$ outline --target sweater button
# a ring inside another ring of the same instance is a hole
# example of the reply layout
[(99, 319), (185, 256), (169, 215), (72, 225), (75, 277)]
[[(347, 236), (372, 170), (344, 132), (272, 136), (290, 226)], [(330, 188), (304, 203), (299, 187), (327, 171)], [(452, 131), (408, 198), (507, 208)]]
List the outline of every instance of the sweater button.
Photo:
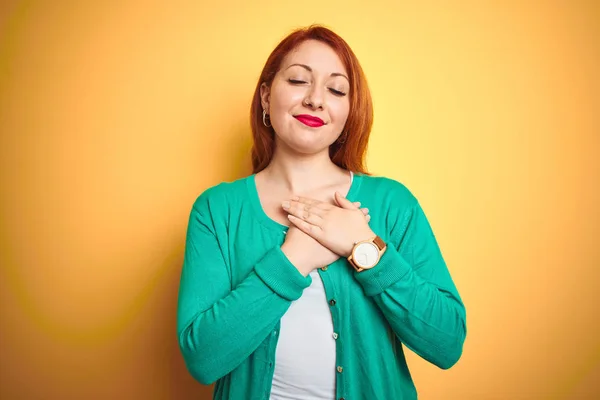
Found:
[(333, 337), (336, 341), (338, 337), (338, 333), (334, 332), (333, 335)]
[(320, 269), (323, 271), (327, 271), (328, 267), (326, 266), (325, 266)]
[(341, 373), (343, 372), (343, 367), (339, 366), (338, 365), (337, 370), (340, 374)]
[(329, 302), (329, 303), (331, 306), (335, 306), (336, 302), (336, 301), (335, 299), (331, 299)]

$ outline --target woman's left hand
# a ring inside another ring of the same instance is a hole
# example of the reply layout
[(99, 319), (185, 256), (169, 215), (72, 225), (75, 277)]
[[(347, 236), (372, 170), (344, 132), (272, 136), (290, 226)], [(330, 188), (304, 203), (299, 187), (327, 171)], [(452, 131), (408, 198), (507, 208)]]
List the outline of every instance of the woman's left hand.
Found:
[(359, 241), (370, 239), (376, 236), (369, 226), (365, 214), (354, 204), (335, 191), (334, 199), (338, 206), (305, 197), (295, 197), (288, 201), (283, 201), (282, 208), (289, 213), (288, 218), (295, 226), (318, 241), (324, 246), (342, 257), (350, 256), (355, 243)]

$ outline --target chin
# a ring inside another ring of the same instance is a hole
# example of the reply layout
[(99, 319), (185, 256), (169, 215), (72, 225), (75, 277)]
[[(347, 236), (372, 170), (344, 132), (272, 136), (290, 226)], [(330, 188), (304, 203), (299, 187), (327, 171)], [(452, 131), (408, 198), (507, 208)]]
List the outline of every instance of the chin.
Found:
[(328, 149), (330, 147), (325, 145), (319, 141), (318, 143), (313, 140), (295, 140), (293, 141), (286, 141), (285, 146), (294, 152), (306, 155), (315, 154), (319, 153)]
[(291, 148), (297, 152), (305, 155), (309, 155), (318, 154), (324, 152), (329, 153), (330, 145), (321, 143), (317, 144), (296, 145)]
[(286, 147), (294, 152), (306, 155), (317, 154), (321, 152), (328, 151), (331, 144), (335, 142), (336, 137), (331, 138), (331, 140), (324, 140), (323, 136), (324, 132), (318, 132), (318, 130), (312, 131), (308, 131), (303, 129), (299, 130), (294, 129), (285, 136), (280, 136), (275, 140), (282, 143)]

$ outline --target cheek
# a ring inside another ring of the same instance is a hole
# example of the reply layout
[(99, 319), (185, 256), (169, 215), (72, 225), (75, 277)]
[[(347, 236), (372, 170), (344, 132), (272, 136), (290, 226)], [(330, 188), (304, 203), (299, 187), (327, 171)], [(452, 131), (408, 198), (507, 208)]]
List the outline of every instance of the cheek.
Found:
[(271, 104), (270, 106), (273, 113), (282, 113), (289, 112), (292, 107), (302, 101), (304, 95), (303, 91), (299, 88), (294, 88), (283, 84), (275, 86), (271, 93)]
[(335, 124), (343, 126), (345, 124), (349, 114), (349, 101), (345, 101), (336, 104), (331, 108), (332, 118), (336, 119), (335, 120)]

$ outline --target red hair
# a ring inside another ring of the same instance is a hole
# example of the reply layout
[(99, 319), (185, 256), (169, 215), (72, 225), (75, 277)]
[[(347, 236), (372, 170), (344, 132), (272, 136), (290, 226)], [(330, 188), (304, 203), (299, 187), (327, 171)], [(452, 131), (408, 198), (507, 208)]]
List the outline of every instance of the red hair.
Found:
[(338, 35), (325, 27), (317, 25), (307, 27), (296, 30), (282, 40), (269, 56), (261, 74), (252, 100), (250, 120), (253, 137), (252, 157), (253, 173), (258, 173), (268, 166), (272, 159), (275, 148), (275, 138), (273, 128), (264, 126), (262, 118), (262, 106), (260, 92), (260, 88), (263, 83), (270, 87), (285, 57), (302, 43), (307, 40), (316, 40), (327, 44), (337, 53), (349, 74), (350, 87), (349, 94), (349, 114), (343, 130), (339, 138), (329, 148), (331, 160), (340, 167), (355, 172), (367, 174), (365, 163), (365, 156), (369, 137), (373, 122), (373, 107), (370, 93), (365, 76), (357, 58), (347, 43)]

